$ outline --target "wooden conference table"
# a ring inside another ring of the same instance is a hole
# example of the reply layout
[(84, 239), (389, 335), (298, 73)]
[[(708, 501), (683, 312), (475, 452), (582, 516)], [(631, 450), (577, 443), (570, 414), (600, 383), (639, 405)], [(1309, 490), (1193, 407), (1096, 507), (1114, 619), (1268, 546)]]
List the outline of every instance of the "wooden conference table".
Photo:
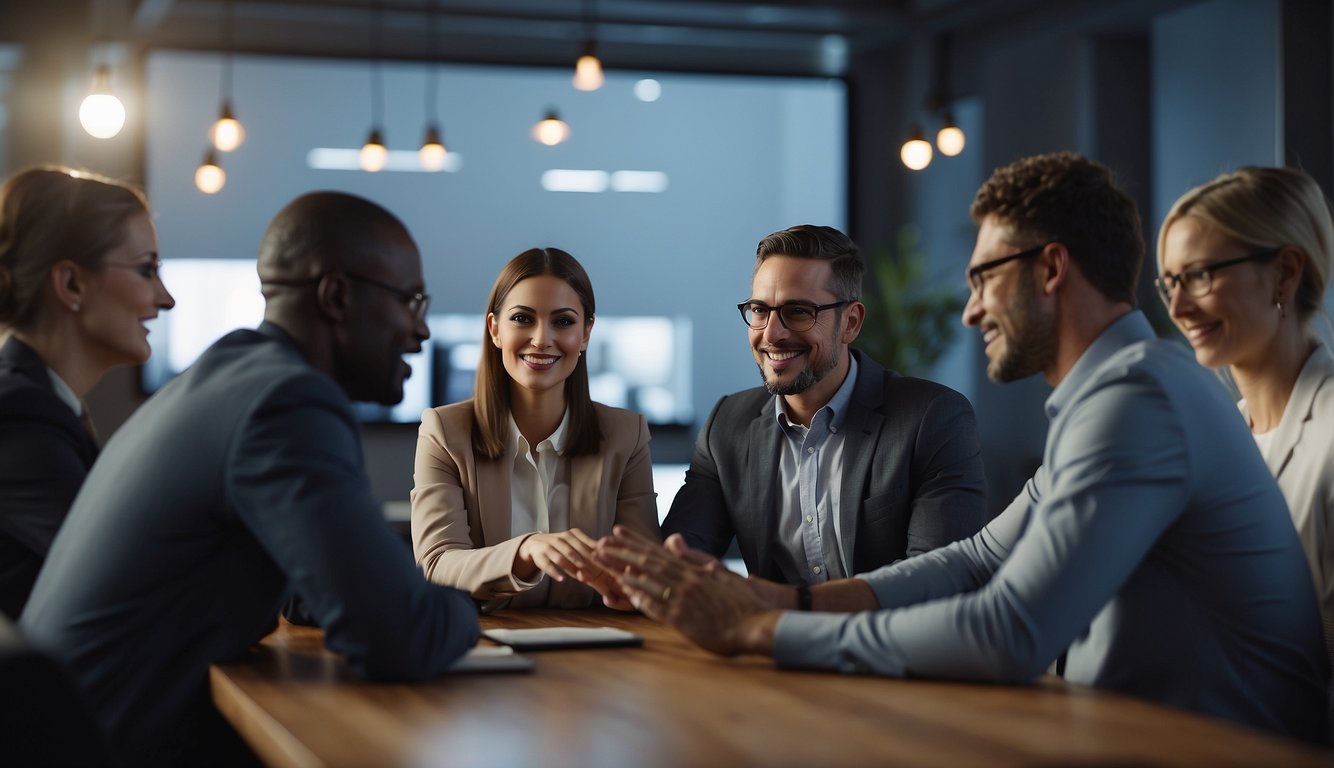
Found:
[(240, 661), (211, 669), (212, 695), (219, 709), (265, 763), (274, 766), (659, 766), (1102, 765), (1334, 765), (1332, 754), (1223, 722), (1046, 678), (1033, 686), (1018, 687), (903, 680), (778, 670), (765, 658), (722, 659), (700, 651), (674, 631), (641, 616), (599, 611), (506, 611), (481, 619), (485, 629), (554, 626), (615, 626), (644, 635), (644, 647), (530, 652), (537, 662), (535, 672), (455, 674), (412, 685), (369, 683), (349, 675), (341, 658), (323, 648), (321, 631), (285, 623)]

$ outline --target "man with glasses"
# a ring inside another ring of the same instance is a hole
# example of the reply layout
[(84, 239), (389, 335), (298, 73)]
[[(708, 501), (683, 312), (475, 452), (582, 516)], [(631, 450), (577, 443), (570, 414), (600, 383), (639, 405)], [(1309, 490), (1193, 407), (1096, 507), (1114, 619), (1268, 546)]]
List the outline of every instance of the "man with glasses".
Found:
[(607, 564), (626, 569), (621, 583), (632, 603), (718, 653), (770, 653), (780, 665), (882, 674), (1020, 683), (1035, 679), (1068, 647), (1065, 677), (1314, 742), (1324, 742), (1327, 663), (1310, 573), (1281, 495), (1225, 389), (1178, 344), (1156, 338), (1133, 297), (1144, 255), (1135, 203), (1115, 186), (1107, 168), (1068, 152), (1024, 159), (996, 171), (978, 193), (971, 210), (980, 227), (967, 275), (972, 290), (962, 321), (982, 333), (990, 378), (1002, 383), (1041, 373), (1054, 388), (1045, 409), (1050, 422), (1043, 464), (1007, 508), (974, 537), (865, 575), (813, 587), (806, 613), (793, 589), (758, 580), (742, 581), (671, 539), (665, 549), (621, 529), (599, 546)]
[(108, 738), (116, 764), (232, 763), (235, 753), (215, 752), (220, 743), (239, 750), (208, 702), (207, 665), (235, 657), (273, 628), (279, 607), (290, 590), (299, 590), (312, 616), (325, 628), (326, 646), (346, 655), (350, 668), (370, 678), (419, 679), (443, 673), (479, 637), (476, 610), (466, 593), (428, 583), (381, 515), (364, 472), (359, 428), (348, 399), (396, 403), (409, 369), (402, 359), (428, 339), (420, 255), (401, 221), (375, 203), (343, 193), (325, 192), (301, 196), (277, 215), (263, 237), (257, 266), (267, 306), (261, 326), (226, 335), (136, 412), (107, 444), (73, 505), (20, 622), (27, 637), (68, 666)]
[(860, 299), (864, 266), (855, 243), (834, 228), (804, 225), (771, 234), (758, 244), (750, 297), (738, 305), (764, 386), (722, 398), (699, 435), (690, 469), (664, 523), (664, 533), (680, 533), (691, 546), (721, 557), (734, 539), (750, 573), (804, 587), (847, 576), (928, 551), (975, 533), (985, 521), (984, 479), (973, 412), (965, 397), (941, 385), (892, 373), (850, 346), (861, 330), (866, 310)]

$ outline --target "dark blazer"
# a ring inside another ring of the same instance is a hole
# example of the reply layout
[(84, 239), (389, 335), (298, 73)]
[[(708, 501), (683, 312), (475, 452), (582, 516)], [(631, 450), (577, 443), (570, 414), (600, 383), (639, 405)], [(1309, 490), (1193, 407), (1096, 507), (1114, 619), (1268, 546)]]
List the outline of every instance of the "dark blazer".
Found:
[(74, 411), (57, 395), (44, 362), (31, 348), (11, 336), (0, 349), (0, 610), (15, 621), (25, 605), (41, 565), (98, 451), (96, 443)]
[[(925, 380), (900, 376), (853, 349), (859, 371), (844, 424), (844, 466), (840, 502), (841, 556), (853, 573), (863, 573), (905, 557), (923, 553), (976, 533), (985, 523), (985, 482), (974, 413), (966, 398), (951, 389)], [(663, 534), (681, 533), (691, 546), (721, 557), (735, 537), (749, 573), (776, 581), (785, 578), (775, 557), (780, 447), (783, 436), (775, 417), (774, 397), (761, 387), (721, 398), (699, 435), (691, 465), (663, 526)]]

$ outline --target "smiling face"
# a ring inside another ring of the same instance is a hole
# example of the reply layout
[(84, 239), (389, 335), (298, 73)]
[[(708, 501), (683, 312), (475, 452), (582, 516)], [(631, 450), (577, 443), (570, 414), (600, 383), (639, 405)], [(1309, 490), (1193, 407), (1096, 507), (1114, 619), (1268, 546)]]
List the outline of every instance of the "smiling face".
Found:
[(146, 323), (157, 316), (159, 311), (174, 307), (174, 301), (158, 275), (158, 248), (154, 226), (146, 213), (132, 214), (124, 223), (124, 234), (121, 245), (107, 252), (97, 271), (86, 272), (87, 289), (76, 315), (80, 329), (88, 343), (91, 355), (108, 367), (143, 363), (151, 356)]
[(424, 291), (424, 280), (418, 248), (408, 232), (399, 225), (382, 224), (376, 230), (377, 238), (373, 245), (377, 257), (358, 264), (354, 274), (382, 284), (378, 285), (362, 280), (344, 277), (351, 300), (351, 309), (346, 324), (346, 343), (335, 365), (336, 377), (352, 399), (389, 405), (399, 403), (403, 397), (403, 383), (412, 373), (411, 367), (402, 359), (405, 355), (419, 352), (430, 334), (424, 317), (412, 308), (403, 296)]
[(534, 393), (562, 392), (565, 381), (575, 369), (581, 352), (586, 349), (591, 333), (592, 321), (585, 318), (585, 309), (576, 292), (564, 279), (551, 275), (538, 275), (520, 280), (499, 303), (499, 310), (487, 316), (487, 330), (493, 344), (500, 350), (502, 363), (511, 380), (511, 391), (522, 389)]
[[(794, 331), (784, 326), (777, 313), (773, 313), (764, 329), (749, 329), (749, 340), (765, 386), (771, 393), (786, 396), (802, 396), (817, 408), (828, 402), (844, 380), (848, 367), (848, 346), (858, 335), (864, 310), (860, 302), (853, 302), (844, 307), (819, 312), (813, 325), (803, 331)], [(750, 301), (774, 307), (790, 303), (802, 303), (817, 306), (843, 301), (844, 297), (836, 295), (829, 289), (832, 273), (828, 261), (772, 255), (760, 263), (753, 276)]]
[[(1278, 275), (1274, 261), (1257, 261), (1237, 264), (1211, 273), (1209, 294), (1195, 297), (1178, 285), (1172, 292), (1168, 313), (1192, 347), (1198, 362), (1207, 367), (1253, 364), (1264, 359), (1277, 335), (1281, 318), (1274, 304)], [(1198, 217), (1186, 216), (1173, 222), (1167, 231), (1159, 258), (1160, 274), (1178, 275), (1187, 270), (1198, 270), (1222, 261), (1244, 257), (1252, 253), (1246, 247), (1228, 238), (1216, 228)]]
[[(1020, 379), (1051, 369), (1056, 359), (1055, 309), (1043, 306), (1030, 259), (1017, 259), (985, 271), (980, 291), (971, 292), (962, 317), (963, 324), (981, 330), (988, 362), (987, 375), (994, 381), (1002, 383)], [(1013, 244), (1012, 228), (992, 214), (982, 221), (969, 268), (1024, 251), (1024, 247)]]

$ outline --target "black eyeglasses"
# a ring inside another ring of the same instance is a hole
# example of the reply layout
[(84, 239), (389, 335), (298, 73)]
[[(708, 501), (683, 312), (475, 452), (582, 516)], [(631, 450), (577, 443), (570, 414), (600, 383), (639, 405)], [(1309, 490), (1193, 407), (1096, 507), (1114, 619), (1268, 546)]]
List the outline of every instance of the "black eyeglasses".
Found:
[(815, 323), (820, 312), (841, 307), (851, 303), (851, 299), (822, 305), (807, 303), (786, 303), (774, 308), (759, 302), (746, 301), (737, 305), (745, 323), (752, 329), (761, 330), (767, 327), (771, 315), (776, 312), (783, 327), (791, 331), (800, 332), (810, 329)]
[(1015, 260), (1034, 257), (1040, 254), (1050, 243), (1046, 243), (1024, 251), (982, 263), (967, 269), (967, 281), (973, 293), (980, 295), (983, 290), (985, 282), (985, 273), (995, 268)]
[(344, 273), (347, 278), (385, 290), (395, 295), (405, 306), (411, 312), (419, 319), (424, 319), (430, 302), (430, 295), (423, 292), (401, 289), (373, 279), (350, 273)]
[[(430, 295), (423, 292), (401, 289), (374, 279), (351, 273), (343, 272), (344, 276), (349, 279), (383, 289), (395, 295), (399, 300), (419, 321), (425, 318), (431, 299)], [(298, 286), (311, 286), (316, 285), (325, 278), (328, 274), (305, 280), (286, 280), (270, 279), (262, 282), (267, 285)]]
[(1154, 280), (1154, 285), (1163, 303), (1170, 306), (1173, 289), (1182, 285), (1190, 296), (1198, 298), (1208, 295), (1212, 289), (1212, 277), (1214, 272), (1224, 268), (1251, 261), (1265, 261), (1275, 257), (1283, 250), (1279, 248), (1272, 251), (1262, 252), (1208, 264), (1198, 269), (1184, 271), (1177, 275), (1166, 273)]

